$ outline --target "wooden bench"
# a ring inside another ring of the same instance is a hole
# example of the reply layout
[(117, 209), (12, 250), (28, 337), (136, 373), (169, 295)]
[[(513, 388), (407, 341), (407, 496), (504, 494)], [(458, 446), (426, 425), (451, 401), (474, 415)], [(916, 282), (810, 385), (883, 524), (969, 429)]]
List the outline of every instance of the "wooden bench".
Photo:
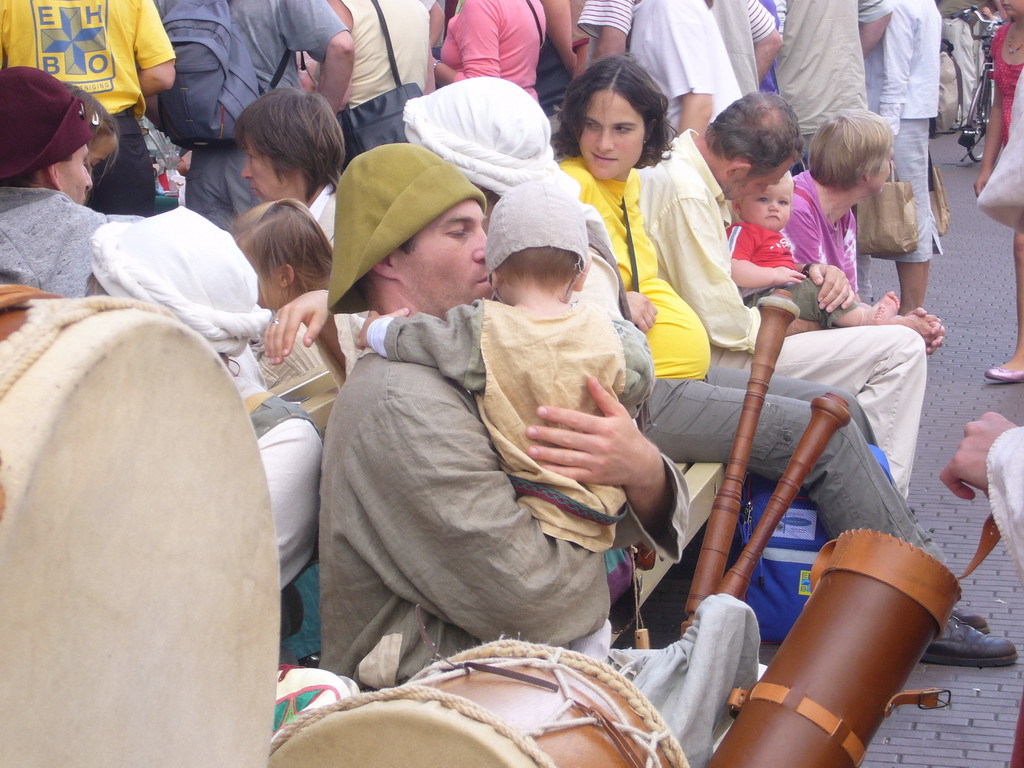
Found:
[(290, 381), (272, 388), (271, 392), (285, 400), (299, 404), (311, 417), (320, 432), (324, 433), (333, 403), (338, 391), (337, 383), (325, 365), (311, 372), (299, 382)]

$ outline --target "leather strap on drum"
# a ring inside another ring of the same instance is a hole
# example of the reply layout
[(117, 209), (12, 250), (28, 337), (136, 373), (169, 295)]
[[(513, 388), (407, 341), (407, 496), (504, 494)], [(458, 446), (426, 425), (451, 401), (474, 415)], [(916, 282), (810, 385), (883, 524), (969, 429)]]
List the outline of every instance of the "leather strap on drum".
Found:
[(897, 707), (912, 704), (916, 705), (922, 709), (935, 709), (947, 707), (951, 704), (951, 690), (932, 688), (930, 689), (919, 689), (903, 691), (893, 696), (887, 704), (884, 711), (885, 717), (889, 717)]
[(28, 286), (16, 284), (5, 284), (0, 286), (0, 310), (4, 310), (12, 307), (24, 307), (28, 300), (35, 299), (40, 299), (61, 298), (59, 295), (48, 293), (36, 288)]
[(958, 578), (962, 580), (970, 575), (986, 558), (1000, 539), (1001, 535), (992, 515), (990, 513), (986, 518), (976, 552), (972, 560), (963, 573)]
[(752, 688), (747, 696), (747, 701), (760, 700), (776, 704), (792, 710), (808, 720), (825, 732), (832, 739), (848, 754), (855, 766), (860, 765), (863, 760), (866, 749), (861, 740), (843, 720), (821, 705), (807, 697), (802, 697), (796, 702), (789, 687), (773, 683), (759, 682)]
[(33, 287), (15, 284), (0, 285), (0, 341), (5, 340), (22, 326), (26, 319), (26, 306), (28, 301), (34, 299), (45, 299), (60, 298), (58, 295), (47, 293)]
[(435, 659), (447, 665), (450, 670), (470, 670), (497, 675), (546, 689), (552, 692), (557, 692), (559, 688), (558, 684), (536, 677), (490, 665), (469, 661), (454, 663), (441, 654), (437, 646), (431, 639), (427, 633), (422, 606), (417, 604), (415, 608), (419, 634), (422, 642), (432, 650)]

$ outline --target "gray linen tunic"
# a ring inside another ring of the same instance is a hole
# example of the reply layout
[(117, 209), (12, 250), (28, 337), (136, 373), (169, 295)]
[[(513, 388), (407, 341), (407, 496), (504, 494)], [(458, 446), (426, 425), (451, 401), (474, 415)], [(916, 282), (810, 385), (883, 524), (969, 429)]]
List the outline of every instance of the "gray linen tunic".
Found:
[[(428, 634), (444, 655), (504, 636), (559, 645), (596, 631), (607, 618), (609, 603), (603, 556), (543, 535), (536, 520), (518, 505), (508, 477), (502, 472), (472, 396), (432, 368), (367, 356), (359, 361), (337, 399), (326, 432), (321, 493), (321, 596), (323, 667), (377, 688), (402, 682), (429, 663), (433, 652), (419, 638), (414, 606), (422, 605)], [(670, 559), (678, 560), (689, 510), (684, 480), (674, 465), (666, 461), (676, 489), (673, 518), (659, 542), (652, 541), (631, 513), (617, 527), (618, 546), (642, 540)]]

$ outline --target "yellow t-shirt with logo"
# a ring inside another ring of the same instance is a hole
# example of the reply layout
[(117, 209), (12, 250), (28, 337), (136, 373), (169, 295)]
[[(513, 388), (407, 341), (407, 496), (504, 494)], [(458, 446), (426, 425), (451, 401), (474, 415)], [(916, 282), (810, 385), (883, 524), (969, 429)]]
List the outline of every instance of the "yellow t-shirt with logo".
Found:
[(152, 0), (15, 0), (0, 2), (0, 59), (4, 67), (27, 66), (42, 70), (62, 81), (76, 86), (94, 95), (112, 115), (132, 107), (137, 118), (145, 112), (145, 106), (136, 69), (146, 69), (174, 59), (174, 52)]
[(653, 303), (658, 311), (655, 324), (646, 334), (655, 364), (655, 375), (660, 378), (681, 378), (704, 379), (710, 365), (710, 344), (706, 331), (697, 315), (669, 284), (658, 276), (658, 264), (656, 251), (645, 230), (639, 207), (640, 181), (636, 170), (631, 170), (626, 182), (599, 180), (592, 176), (581, 157), (564, 159), (560, 167), (580, 184), (582, 202), (592, 205), (600, 213), (608, 231), (622, 278), (627, 290), (633, 290), (633, 278), (625, 222), (621, 205), (625, 202), (637, 266), (639, 291)]

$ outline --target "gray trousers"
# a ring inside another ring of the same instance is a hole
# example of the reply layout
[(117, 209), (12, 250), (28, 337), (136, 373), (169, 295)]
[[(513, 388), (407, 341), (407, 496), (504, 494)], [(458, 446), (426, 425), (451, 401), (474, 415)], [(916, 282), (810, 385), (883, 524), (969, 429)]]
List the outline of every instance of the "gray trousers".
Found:
[(252, 193), (248, 180), (242, 178), (241, 173), (246, 161), (246, 154), (233, 145), (198, 147), (193, 150), (191, 164), (187, 176), (185, 207), (202, 215), (223, 229), (229, 230), (235, 218), (261, 202)]
[[(833, 537), (846, 530), (862, 528), (888, 533), (928, 551), (940, 560), (945, 560), (940, 549), (917, 522), (905, 499), (891, 484), (866, 444), (874, 439), (862, 410), (849, 393), (816, 383), (776, 376), (772, 379), (751, 450), (749, 470), (774, 481), (782, 475), (796, 445), (808, 425), (811, 411), (808, 401), (831, 390), (847, 399), (851, 406), (851, 423), (835, 433), (804, 483), (827, 533)], [(649, 403), (651, 422), (646, 434), (662, 452), (676, 462), (727, 462), (730, 453), (749, 375), (746, 371), (711, 367), (706, 380), (658, 379)]]

